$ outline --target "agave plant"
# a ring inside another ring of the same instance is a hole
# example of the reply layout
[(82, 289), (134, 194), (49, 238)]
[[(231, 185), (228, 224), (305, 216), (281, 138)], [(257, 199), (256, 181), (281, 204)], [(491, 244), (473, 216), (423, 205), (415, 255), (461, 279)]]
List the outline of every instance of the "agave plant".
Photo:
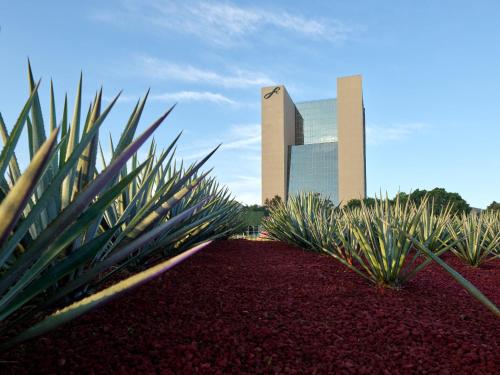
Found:
[[(492, 211), (488, 211), (483, 214), (487, 217), (487, 221), (490, 223), (491, 227), (493, 233), (500, 233), (500, 210), (493, 211), (492, 209)], [(493, 251), (494, 254), (499, 255), (500, 255), (500, 245), (499, 243)]]
[[(203, 238), (207, 238), (212, 240), (218, 238), (227, 238), (231, 235), (238, 232), (243, 224), (241, 220), (241, 204), (232, 199), (230, 192), (226, 187), (221, 187), (215, 178), (210, 177), (203, 179), (201, 183), (194, 189), (189, 192), (188, 196), (172, 209), (172, 215), (176, 215), (183, 211), (191, 208), (201, 199), (207, 196), (211, 197), (210, 202), (205, 205), (194, 213), (191, 217), (185, 220), (184, 225), (193, 228), (180, 240), (175, 242), (167, 243), (164, 238), (160, 244), (164, 251), (171, 249), (175, 251), (193, 246), (196, 242), (197, 237), (203, 234)], [(206, 223), (201, 226), (200, 223)], [(192, 179), (196, 179), (195, 175)]]
[(476, 298), (494, 313), (500, 317), (500, 310), (476, 288), (442, 260), (439, 256), (453, 247), (457, 241), (451, 240), (446, 228), (450, 219), (448, 208), (435, 217), (432, 203), (425, 197), (418, 206), (409, 199), (402, 203), (398, 195), (393, 203), (388, 199), (375, 199), (373, 207), (367, 207), (363, 202), (359, 208), (344, 207), (341, 211), (326, 212), (317, 197), (313, 204), (314, 196), (300, 195), (271, 209), (269, 218), (263, 223), (271, 238), (288, 242), (307, 249), (324, 252), (372, 283), (379, 285), (399, 288), (433, 261), (442, 267)]
[(500, 309), (490, 300), (478, 289), (458, 272), (451, 267), (432, 251), (416, 238), (412, 238), (412, 241), (415, 247), (424, 254), (430, 259), (431, 259), (445, 270), (464, 288), (475, 298), (480, 302), (494, 314), (498, 317), (500, 317)]
[[(0, 114), (0, 130), (4, 145), (0, 158), (0, 299), (0, 335), (5, 336), (27, 329), (4, 345), (11, 345), (50, 330), (101, 303), (167, 269), (199, 250), (211, 239), (230, 231), (234, 210), (226, 191), (204, 189), (195, 196), (207, 173), (199, 174), (199, 169), (215, 151), (186, 170), (171, 169), (172, 150), (179, 137), (156, 158), (154, 141), (146, 161), (138, 162), (137, 151), (168, 116), (173, 107), (167, 111), (140, 135), (134, 136), (148, 95), (136, 104), (109, 161), (104, 160), (101, 171), (96, 165), (99, 148), (99, 129), (116, 102), (118, 95), (101, 111), (102, 91), (98, 91), (82, 122), (82, 76), (79, 81), (72, 120), (68, 120), (67, 100), (65, 98), (61, 119), (57, 123), (54, 93), (51, 84), (50, 99), (50, 135), (46, 135), (38, 91), (29, 66), (30, 95), (10, 133)], [(93, 295), (112, 272), (134, 263), (139, 265), (165, 246), (177, 247), (177, 256)], [(24, 125), (28, 130), (30, 162), (24, 173), (20, 172), (15, 150)], [(193, 196), (183, 209), (175, 208), (179, 203)], [(217, 232), (225, 225), (225, 232)]]
[(332, 223), (335, 217), (335, 208), (329, 200), (317, 194), (311, 193), (301, 193), (291, 196), (286, 202), (280, 200), (273, 205), (270, 209), (270, 215), (263, 222), (263, 229), (267, 232), (270, 239), (286, 242), (306, 249), (320, 251), (324, 247), (329, 247), (333, 240), (332, 234), (333, 227)]
[[(425, 202), (418, 208), (409, 200), (402, 204), (397, 196), (395, 202), (390, 202), (388, 198), (384, 200), (376, 199), (372, 209), (362, 203), (359, 209), (344, 209), (343, 214), (347, 229), (341, 230), (339, 225), (336, 233), (339, 240), (333, 249), (323, 249), (328, 253), (365, 278), (375, 284), (398, 287), (406, 282), (429, 262), (424, 262), (420, 264), (415, 263), (419, 254), (413, 250), (412, 242), (404, 233), (416, 236)], [(338, 256), (346, 252), (353, 258), (354, 262)]]
[(448, 229), (448, 223), (452, 220), (453, 206), (452, 204), (448, 204), (436, 213), (434, 198), (428, 204), (424, 204), (420, 217), (418, 226), (416, 230), (416, 237), (420, 242), (425, 243), (427, 247), (432, 251), (437, 252), (444, 246), (452, 241), (453, 241), (450, 231)]
[(498, 222), (498, 218), (494, 218), (495, 214), (483, 213), (485, 214), (463, 214), (448, 223), (448, 229), (452, 238), (456, 241), (451, 251), (461, 259), (472, 266), (477, 267), (487, 261), (499, 256), (498, 249), (500, 246), (500, 232), (495, 226)]

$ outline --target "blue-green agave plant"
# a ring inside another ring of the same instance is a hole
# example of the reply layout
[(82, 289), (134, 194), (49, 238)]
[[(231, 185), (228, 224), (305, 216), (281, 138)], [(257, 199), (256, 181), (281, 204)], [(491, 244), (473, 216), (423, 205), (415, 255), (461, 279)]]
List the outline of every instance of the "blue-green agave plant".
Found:
[[(67, 100), (65, 98), (61, 118), (57, 118), (52, 84), (50, 92), (49, 131), (47, 135), (38, 93), (39, 83), (35, 83), (30, 66), (28, 68), (30, 95), (9, 133), (0, 113), (0, 132), (4, 145), (0, 157), (0, 277), (0, 335), (4, 346), (10, 346), (48, 331), (164, 271), (201, 249), (213, 239), (230, 234), (236, 227), (239, 207), (226, 190), (218, 187), (213, 179), (207, 179), (207, 173), (201, 173), (200, 168), (216, 150), (188, 168), (177, 168), (173, 161), (175, 145), (180, 135), (163, 151), (157, 155), (155, 142), (151, 142), (147, 158), (139, 163), (137, 151), (164, 121), (174, 107), (169, 109), (139, 135), (135, 135), (148, 94), (136, 104), (116, 145), (111, 142), (111, 158), (106, 161), (99, 139), (100, 128), (118, 99), (120, 93), (102, 110), (102, 90), (97, 93), (86, 114), (82, 117), (82, 76), (79, 82), (72, 117), (69, 121)], [(30, 163), (22, 174), (15, 151), (22, 132), (27, 127)], [(124, 268), (136, 274), (102, 290), (101, 283)], [(99, 155), (103, 166), (96, 166)]]

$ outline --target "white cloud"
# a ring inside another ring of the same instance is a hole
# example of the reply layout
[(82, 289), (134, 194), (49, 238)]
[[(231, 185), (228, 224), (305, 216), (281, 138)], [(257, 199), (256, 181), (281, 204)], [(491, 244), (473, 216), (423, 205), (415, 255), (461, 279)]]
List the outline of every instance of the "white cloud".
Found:
[(260, 147), (261, 137), (261, 129), (260, 124), (246, 124), (242, 125), (234, 125), (230, 128), (229, 133), (228, 140), (222, 144), (222, 149), (256, 149), (255, 145), (256, 146)]
[(371, 125), (367, 126), (366, 131), (366, 138), (367, 144), (378, 145), (383, 143), (390, 142), (403, 141), (424, 131), (429, 127), (423, 123), (408, 123), (406, 124), (400, 124), (389, 126), (385, 126)]
[(213, 71), (194, 67), (190, 65), (181, 65), (149, 56), (144, 56), (139, 58), (139, 64), (143, 73), (148, 76), (153, 77), (156, 79), (175, 80), (194, 83), (203, 83), (230, 88), (234, 88), (257, 87), (276, 84), (269, 77), (262, 73), (242, 70), (238, 69), (226, 74), (220, 74)]
[[(119, 97), (117, 101), (119, 103), (123, 103), (136, 102), (141, 99), (142, 96), (137, 96), (127, 95), (122, 93)], [(103, 101), (106, 102), (111, 102), (114, 98), (114, 96), (109, 96), (105, 95), (104, 97), (103, 95)]]
[(244, 204), (250, 205), (253, 204), (260, 204), (261, 198), (260, 190), (261, 188), (261, 180), (260, 176), (244, 176), (235, 176), (235, 179), (225, 183), (238, 201)]
[(219, 45), (229, 45), (259, 32), (269, 32), (278, 30), (291, 32), (298, 35), (322, 40), (338, 42), (346, 39), (354, 30), (338, 20), (330, 19), (309, 18), (301, 15), (293, 14), (277, 8), (268, 8), (246, 7), (228, 2), (185, 1), (179, 2), (168, 0), (150, 0), (146, 2), (137, 0), (129, 0), (121, 2), (122, 8), (106, 12), (102, 10), (95, 14), (94, 18), (103, 22), (119, 24), (126, 26), (138, 23), (180, 33), (189, 34)]
[[(149, 96), (149, 100), (166, 102), (170, 103), (177, 102), (190, 102), (194, 101), (199, 102), (209, 102), (219, 104), (239, 105), (239, 103), (221, 94), (207, 91), (180, 91), (176, 92), (167, 92), (156, 94), (152, 94)], [(140, 99), (140, 96), (122, 95), (119, 97), (118, 102), (134, 102)], [(111, 101), (112, 97), (104, 97), (104, 101)]]
[(178, 92), (166, 93), (151, 95), (151, 100), (159, 101), (176, 102), (195, 101), (199, 101), (210, 102), (218, 104), (229, 104), (233, 105), (237, 104), (235, 101), (221, 94), (205, 91), (201, 92), (199, 91), (180, 91)]
[(239, 158), (245, 158), (254, 161), (256, 157), (260, 155), (261, 132), (260, 128), (260, 124), (240, 124), (230, 126), (229, 129), (224, 131), (224, 134), (214, 134), (213, 138), (206, 139), (190, 147), (180, 149), (179, 153), (184, 160), (189, 160), (198, 159), (208, 154), (213, 148), (215, 144), (223, 143), (218, 153), (222, 153), (227, 150), (231, 150), (248, 151), (249, 153), (245, 155), (239, 154)]
[(189, 163), (202, 158), (208, 154), (218, 144), (222, 142), (222, 146), (213, 157), (211, 162), (215, 168), (215, 173), (219, 173), (222, 169), (226, 178), (219, 180), (225, 185), (227, 185), (237, 200), (245, 204), (251, 204), (260, 203), (260, 189), (261, 185), (260, 170), (260, 143), (261, 139), (260, 124), (236, 124), (224, 129), (205, 138), (201, 139), (197, 138), (190, 142), (188, 147), (183, 147), (179, 148), (178, 153), (179, 158)]

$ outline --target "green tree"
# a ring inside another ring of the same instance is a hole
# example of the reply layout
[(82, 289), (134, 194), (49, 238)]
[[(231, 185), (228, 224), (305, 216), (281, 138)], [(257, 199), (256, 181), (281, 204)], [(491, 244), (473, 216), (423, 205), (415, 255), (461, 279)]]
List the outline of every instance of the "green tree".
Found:
[(282, 198), (278, 195), (276, 195), (271, 199), (266, 198), (264, 206), (268, 211), (274, 206), (283, 202)]
[(361, 207), (362, 201), (365, 205), (366, 206), (370, 207), (374, 206), (375, 202), (375, 199), (370, 197), (366, 198), (362, 199), (364, 200), (358, 199), (351, 199), (351, 200), (347, 202), (346, 206), (349, 208), (352, 208)]
[(244, 227), (253, 226), (257, 226), (261, 224), (262, 218), (267, 215), (267, 211), (265, 207), (261, 206), (254, 204), (256, 205), (243, 206), (241, 210), (241, 219)]
[(425, 190), (421, 190), (417, 189), (409, 194), (403, 192), (399, 194), (400, 199), (403, 203), (409, 198), (418, 205), (427, 194), (429, 197), (430, 201), (434, 201), (436, 211), (440, 212), (449, 204), (453, 205), (452, 211), (455, 213), (470, 212), (470, 207), (468, 203), (457, 193), (448, 192), (443, 188), (435, 188), (429, 191)]
[(488, 211), (500, 211), (500, 202), (493, 201), (486, 209)]

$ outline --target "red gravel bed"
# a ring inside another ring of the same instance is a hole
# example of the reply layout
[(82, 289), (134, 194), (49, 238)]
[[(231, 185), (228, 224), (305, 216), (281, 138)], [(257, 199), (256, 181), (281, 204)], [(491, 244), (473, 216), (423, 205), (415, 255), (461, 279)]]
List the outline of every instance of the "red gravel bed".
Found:
[[(42, 373), (165, 374), (303, 373), (334, 374), (414, 374), (418, 373), (463, 374), (500, 374), (500, 320), (470, 296), (443, 270), (433, 264), (420, 273), (407, 287), (400, 291), (376, 288), (330, 258), (274, 242), (232, 240), (215, 243), (165, 275), (43, 337), (36, 339), (0, 356), (0, 374)], [(498, 305), (500, 301), (500, 261), (496, 261), (481, 269), (472, 269), (449, 255), (448, 262), (477, 286)]]

